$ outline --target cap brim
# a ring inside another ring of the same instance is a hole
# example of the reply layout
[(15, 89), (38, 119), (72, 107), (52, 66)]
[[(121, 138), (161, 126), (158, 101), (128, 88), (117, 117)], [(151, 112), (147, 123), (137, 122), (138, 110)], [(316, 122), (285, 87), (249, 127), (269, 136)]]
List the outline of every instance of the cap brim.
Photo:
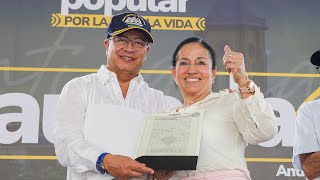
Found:
[(114, 32), (114, 33), (108, 35), (118, 35), (129, 30), (135, 29), (139, 30), (144, 33), (149, 43), (153, 43), (154, 41), (154, 40), (151, 34), (146, 30), (145, 29), (138, 26), (130, 26), (132, 27), (124, 28), (122, 29)]

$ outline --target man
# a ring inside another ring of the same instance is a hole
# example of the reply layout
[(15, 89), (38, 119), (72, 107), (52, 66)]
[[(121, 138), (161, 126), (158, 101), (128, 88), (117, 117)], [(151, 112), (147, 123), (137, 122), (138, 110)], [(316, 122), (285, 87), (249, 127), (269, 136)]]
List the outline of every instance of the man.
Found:
[(83, 127), (86, 110), (88, 104), (110, 104), (128, 107), (145, 113), (162, 112), (171, 109), (171, 104), (161, 91), (150, 88), (139, 73), (145, 61), (150, 50), (149, 43), (153, 43), (150, 24), (147, 20), (135, 13), (125, 13), (116, 15), (112, 18), (107, 30), (107, 34), (104, 43), (106, 49), (107, 65), (102, 65), (98, 72), (81, 77), (76, 78), (67, 83), (63, 89), (57, 104), (55, 135), (55, 149), (58, 160), (63, 166), (68, 167), (67, 180), (85, 180), (91, 177), (109, 178), (113, 176), (122, 179), (127, 179), (131, 177), (139, 177), (143, 174), (154, 174), (153, 170), (138, 162), (126, 156), (110, 154), (91, 144), (84, 139)]
[[(320, 180), (320, 99), (305, 103), (299, 108), (296, 122), (295, 137), (294, 145), (293, 150), (293, 165), (296, 169), (303, 170), (305, 174), (308, 179), (313, 179)], [(317, 70), (319, 71), (320, 61), (320, 51), (316, 51), (311, 58), (311, 63), (317, 66)]]

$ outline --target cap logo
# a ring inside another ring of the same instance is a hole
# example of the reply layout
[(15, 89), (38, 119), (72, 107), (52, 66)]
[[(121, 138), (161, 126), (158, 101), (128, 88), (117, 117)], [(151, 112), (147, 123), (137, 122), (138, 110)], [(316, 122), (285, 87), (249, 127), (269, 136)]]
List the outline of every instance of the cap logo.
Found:
[(135, 29), (138, 30), (144, 34), (150, 44), (154, 42), (153, 38), (151, 34), (151, 28), (149, 22), (141, 16), (137, 14), (133, 13), (123, 13), (113, 16), (107, 30), (106, 39), (110, 38), (110, 36), (118, 35), (125, 32), (129, 30)]
[(138, 26), (142, 27), (143, 25), (143, 20), (140, 18), (136, 16), (126, 16), (123, 21), (129, 25)]

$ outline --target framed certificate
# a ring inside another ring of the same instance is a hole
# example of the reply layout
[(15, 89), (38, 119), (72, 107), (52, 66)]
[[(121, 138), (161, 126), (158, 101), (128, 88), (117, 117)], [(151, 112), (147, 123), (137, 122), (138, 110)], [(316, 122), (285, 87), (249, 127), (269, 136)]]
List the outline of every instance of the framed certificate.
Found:
[(177, 112), (166, 113), (143, 114), (134, 110), (124, 107), (106, 104), (94, 104), (88, 106), (85, 119), (84, 130), (84, 136), (86, 140), (101, 148), (108, 153), (128, 156), (142, 163), (155, 170), (196, 170), (197, 160), (199, 153), (203, 120), (204, 112), (199, 111), (184, 113)]

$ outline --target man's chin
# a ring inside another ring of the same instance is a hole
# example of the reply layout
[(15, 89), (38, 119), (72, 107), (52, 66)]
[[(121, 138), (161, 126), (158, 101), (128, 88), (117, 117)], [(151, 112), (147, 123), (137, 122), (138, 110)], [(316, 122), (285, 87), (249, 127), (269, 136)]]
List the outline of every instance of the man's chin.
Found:
[(121, 71), (124, 73), (135, 75), (138, 75), (140, 71), (140, 69), (132, 68), (121, 68)]

